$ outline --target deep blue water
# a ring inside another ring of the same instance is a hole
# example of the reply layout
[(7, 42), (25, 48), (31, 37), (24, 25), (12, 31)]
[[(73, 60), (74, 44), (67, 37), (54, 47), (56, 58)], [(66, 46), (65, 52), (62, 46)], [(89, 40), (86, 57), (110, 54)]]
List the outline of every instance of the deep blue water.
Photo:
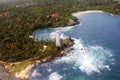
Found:
[[(120, 57), (119, 59), (120, 53), (120, 16), (113, 16), (107, 13), (93, 12), (95, 13), (87, 13), (80, 16), (78, 16), (78, 18), (81, 22), (81, 24), (79, 25), (73, 26), (72, 28), (66, 29), (68, 28), (52, 29), (36, 30), (33, 34), (36, 38), (41, 39), (40, 33), (41, 34), (50, 34), (50, 33), (58, 30), (62, 32), (64, 36), (69, 36), (73, 38), (75, 38), (75, 43), (73, 46), (74, 50), (67, 55), (61, 58), (57, 58), (54, 60), (47, 63), (45, 63), (41, 64), (36, 67), (35, 68), (32, 73), (31, 76), (30, 80), (120, 80)], [(81, 51), (81, 48), (84, 48), (88, 50), (86, 51)], [(45, 39), (49, 37), (47, 35)]]

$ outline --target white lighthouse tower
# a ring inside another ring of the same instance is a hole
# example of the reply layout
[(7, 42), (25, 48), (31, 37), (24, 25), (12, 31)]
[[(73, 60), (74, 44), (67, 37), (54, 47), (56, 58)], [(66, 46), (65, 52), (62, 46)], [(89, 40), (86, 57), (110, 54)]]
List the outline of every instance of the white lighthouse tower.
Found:
[(57, 31), (55, 36), (56, 40), (56, 46), (59, 47), (61, 46), (60, 37), (60, 33)]

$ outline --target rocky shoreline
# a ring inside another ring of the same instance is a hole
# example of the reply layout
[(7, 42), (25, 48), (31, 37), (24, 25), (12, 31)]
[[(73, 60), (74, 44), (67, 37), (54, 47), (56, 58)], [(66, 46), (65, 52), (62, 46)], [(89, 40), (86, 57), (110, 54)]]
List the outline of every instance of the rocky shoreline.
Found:
[[(16, 73), (15, 72), (15, 77), (23, 80), (29, 80), (30, 74), (31, 72), (35, 67), (36, 66), (42, 63), (47, 62), (55, 59), (53, 58), (55, 57), (53, 57), (49, 55), (48, 56), (41, 60), (34, 61), (36, 62), (33, 64), (31, 64), (24, 69), (23, 71)], [(71, 48), (67, 48), (62, 51), (61, 52), (59, 56), (57, 57), (60, 57), (66, 55), (66, 53), (68, 53), (72, 50), (74, 49)]]
[[(1, 61), (0, 62), (0, 80), (29, 80), (30, 75), (31, 71), (35, 68), (34, 67), (44, 62), (47, 62), (52, 60), (55, 58), (52, 56), (48, 55), (48, 56), (41, 60), (35, 60), (35, 61), (33, 64), (29, 64), (25, 69), (19, 72), (13, 72), (12, 68), (12, 64), (14, 63), (9, 63)], [(72, 50), (74, 49), (70, 48), (73, 44), (73, 41), (72, 44), (68, 46), (62, 51), (61, 52), (58, 56), (55, 57), (60, 57), (66, 55), (66, 53), (68, 53)]]
[[(35, 63), (33, 64), (28, 65), (25, 69), (19, 72), (13, 72), (11, 66), (7, 66), (6, 63), (7, 62), (4, 62), (0, 61), (0, 80), (29, 80), (29, 77), (32, 69), (39, 64), (43, 62), (47, 62), (54, 59), (54, 57), (49, 55), (48, 56), (41, 60), (35, 60)], [(72, 45), (66, 47), (63, 51), (61, 51), (60, 55), (56, 56), (59, 57), (66, 55), (65, 54), (70, 52), (70, 51), (74, 49), (70, 48), (70, 46), (71, 46), (75, 43), (70, 44)], [(73, 13), (72, 15), (76, 17), (80, 16), (81, 14), (93, 12), (98, 12), (98, 11), (99, 10), (92, 10), (90, 11), (86, 11)], [(8, 77), (10, 79), (4, 79)], [(5, 72), (5, 74), (2, 73)], [(100, 12), (101, 12), (103, 11), (99, 11)]]

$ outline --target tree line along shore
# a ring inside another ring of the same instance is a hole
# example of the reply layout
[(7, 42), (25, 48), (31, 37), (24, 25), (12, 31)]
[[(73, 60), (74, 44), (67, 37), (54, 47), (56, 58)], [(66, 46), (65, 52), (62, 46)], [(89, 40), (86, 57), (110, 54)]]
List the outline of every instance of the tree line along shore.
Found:
[[(71, 15), (71, 13), (79, 11), (90, 10), (101, 10), (107, 12), (112, 13), (116, 15), (120, 15), (120, 5), (118, 1), (110, 0), (66, 0), (29, 0), (25, 1), (25, 0), (23, 2), (21, 1), (17, 1), (10, 3), (6, 3), (0, 4), (0, 48), (0, 61), (9, 62), (7, 63), (14, 62), (19, 62), (24, 61), (28, 59), (30, 59), (34, 57), (41, 60), (42, 59), (49, 55), (54, 56), (58, 56), (61, 51), (70, 45), (71, 45), (71, 43), (70, 39), (67, 39), (67, 44), (64, 43), (64, 41), (60, 41), (62, 42), (62, 46), (58, 48), (58, 47), (55, 46), (55, 41), (42, 41), (44, 40), (38, 41), (34, 41), (34, 39), (28, 37), (31, 35), (34, 30), (39, 28), (41, 29), (47, 27), (63, 27), (69, 25), (74, 25), (69, 23), (71, 20), (75, 22), (77, 22), (77, 18)], [(42, 50), (44, 45), (46, 45), (48, 46), (47, 50), (43, 51)], [(20, 71), (18, 70), (14, 69), (16, 70), (14, 71)]]

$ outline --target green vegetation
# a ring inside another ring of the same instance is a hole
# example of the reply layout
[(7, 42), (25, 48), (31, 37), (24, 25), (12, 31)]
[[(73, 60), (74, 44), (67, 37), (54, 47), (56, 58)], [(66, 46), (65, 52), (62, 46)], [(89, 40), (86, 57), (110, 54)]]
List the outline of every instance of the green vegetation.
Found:
[[(57, 47), (55, 46), (55, 42), (53, 41), (41, 41), (37, 42), (37, 45), (35, 42), (36, 48), (37, 46), (39, 50), (36, 50), (36, 53), (30, 56), (32, 57), (26, 60), (18, 60), (7, 63), (9, 64), (6, 65), (10, 66), (13, 72), (19, 72), (25, 69), (28, 65), (36, 63), (36, 61), (44, 61), (42, 62), (46, 61), (45, 62), (52, 59), (57, 56), (61, 56), (64, 54), (60, 54), (63, 49), (72, 45), (73, 43), (73, 41), (69, 38), (68, 38), (64, 40), (61, 40), (61, 45), (62, 43), (61, 47)], [(45, 50), (44, 47), (44, 46), (47, 46)]]
[(14, 64), (13, 62), (12, 68), (14, 72), (19, 72), (25, 69), (28, 65), (32, 64), (29, 60), (25, 60), (25, 61), (18, 62)]
[[(76, 20), (76, 18), (70, 15), (73, 12), (84, 10), (95, 10), (93, 9), (101, 10), (119, 15), (120, 13), (120, 5), (118, 1), (108, 0), (26, 0), (23, 1), (21, 0), (10, 3), (6, 3), (0, 4), (0, 60), (5, 61), (16, 61), (29, 59), (33, 57), (39, 56), (39, 59), (41, 59), (47, 56), (48, 55), (56, 56), (67, 46), (64, 44), (60, 47), (62, 48), (57, 48), (54, 41), (41, 41), (35, 42), (33, 39), (29, 38), (29, 37), (36, 28), (51, 27), (63, 27), (67, 25), (69, 21), (69, 19), (73, 19)], [(48, 47), (49, 48), (45, 51), (41, 51), (40, 49), (42, 49), (44, 45), (47, 45)]]

